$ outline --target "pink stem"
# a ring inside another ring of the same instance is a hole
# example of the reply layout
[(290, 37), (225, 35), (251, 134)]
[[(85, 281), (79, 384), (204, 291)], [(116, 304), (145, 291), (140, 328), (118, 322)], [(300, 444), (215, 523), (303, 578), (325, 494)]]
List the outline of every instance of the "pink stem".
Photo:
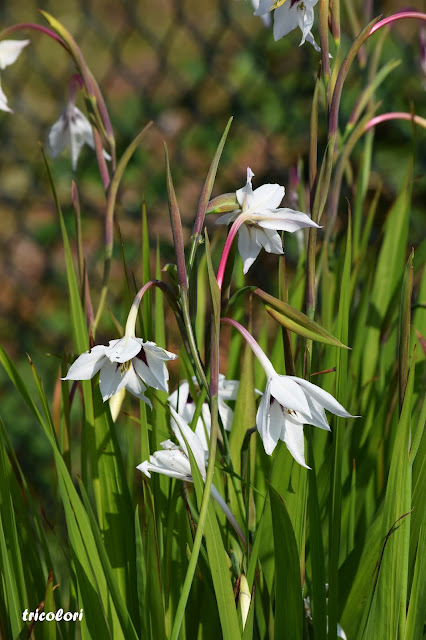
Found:
[(50, 37), (56, 41), (69, 53), (69, 50), (62, 38), (61, 38), (51, 30), (44, 26), (33, 23), (19, 23), (3, 30), (0, 34), (0, 39), (3, 39), (10, 34), (16, 31), (28, 29), (39, 31)]
[(275, 373), (274, 367), (258, 343), (248, 331), (239, 323), (235, 320), (230, 318), (221, 318), (220, 322), (223, 324), (228, 324), (232, 326), (238, 330), (247, 342), (251, 348), (253, 352), (259, 361), (265, 372), (268, 377), (272, 377)]
[(220, 290), (222, 289), (223, 281), (227, 262), (232, 243), (239, 228), (245, 221), (248, 217), (244, 214), (240, 214), (237, 218), (232, 225), (226, 240), (225, 244), (219, 265), (217, 276), (217, 280)]
[(372, 28), (369, 35), (370, 37), (374, 33), (379, 29), (398, 20), (402, 19), (413, 18), (422, 20), (426, 21), (426, 14), (421, 12), (413, 11), (404, 11), (392, 15), (376, 23)]
[(417, 115), (404, 112), (391, 112), (382, 114), (373, 118), (366, 124), (365, 128), (365, 132), (377, 125), (383, 122), (391, 120), (402, 120), (411, 121), (416, 123), (425, 128), (426, 128), (426, 119), (421, 117)]

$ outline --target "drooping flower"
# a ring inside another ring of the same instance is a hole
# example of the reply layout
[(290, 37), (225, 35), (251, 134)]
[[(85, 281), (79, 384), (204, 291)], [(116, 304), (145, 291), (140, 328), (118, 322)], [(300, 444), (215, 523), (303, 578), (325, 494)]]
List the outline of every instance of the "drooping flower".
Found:
[[(24, 47), (30, 43), (30, 40), (4, 40), (0, 42), (0, 69), (2, 70), (16, 61)], [(13, 113), (12, 109), (8, 105), (7, 98), (0, 84), (0, 110)]]
[(317, 4), (318, 0), (260, 0), (259, 7), (255, 10), (255, 15), (262, 16), (274, 10), (274, 25), (273, 29), (274, 39), (277, 41), (299, 26), (302, 32), (301, 46), (307, 40), (317, 51), (321, 51), (311, 32), (314, 20), (314, 12), (313, 8)]
[[(230, 431), (232, 425), (234, 413), (232, 409), (227, 405), (225, 401), (236, 400), (238, 391), (239, 382), (232, 380), (226, 380), (224, 374), (219, 374), (218, 395), (218, 408), (220, 417), (225, 430)], [(196, 401), (192, 398), (188, 381), (184, 380), (177, 389), (169, 396), (168, 401), (171, 407), (189, 424), (192, 422), (196, 407)], [(204, 402), (201, 409), (201, 414), (197, 422), (195, 431), (206, 449), (208, 448), (206, 433), (210, 436), (211, 426), (211, 415), (208, 403)], [(193, 378), (193, 383), (197, 389), (196, 378)]]
[[(158, 473), (187, 482), (193, 482), (191, 467), (188, 451), (188, 444), (204, 481), (206, 477), (206, 468), (208, 460), (208, 450), (196, 433), (192, 431), (188, 424), (171, 406), (171, 427), (179, 444), (177, 445), (169, 439), (161, 443), (163, 450), (157, 451), (148, 459), (136, 467), (150, 479), (152, 472)], [(213, 483), (211, 489), (211, 495), (218, 504), (245, 545), (245, 537), (235, 518)]]
[(144, 395), (147, 386), (168, 392), (168, 372), (164, 361), (176, 359), (176, 355), (163, 349), (150, 341), (144, 342), (141, 338), (123, 336), (123, 338), (110, 341), (108, 346), (102, 345), (96, 345), (90, 350), (80, 355), (70, 368), (64, 380), (90, 380), (99, 370), (100, 374), (99, 379), (100, 388), (104, 402), (124, 388), (151, 406), (150, 400)]
[(110, 341), (108, 346), (102, 345), (96, 345), (90, 350), (80, 355), (70, 368), (64, 380), (89, 380), (99, 371), (100, 388), (104, 402), (124, 388), (150, 405), (150, 401), (144, 394), (148, 386), (160, 390), (168, 392), (168, 382), (169, 376), (165, 361), (177, 359), (176, 355), (158, 346), (153, 342), (135, 337), (135, 326), (140, 298), (139, 293), (135, 298), (126, 323), (125, 334), (122, 338)]
[[(86, 144), (95, 150), (95, 145), (92, 127), (85, 115), (71, 101), (58, 119), (51, 128), (48, 136), (50, 152), (53, 158), (57, 157), (67, 145), (70, 148), (73, 170), (76, 171), (78, 158), (82, 147)], [(110, 156), (104, 150), (104, 155), (106, 159), (110, 159)]]
[(238, 227), (238, 248), (244, 263), (244, 273), (246, 273), (257, 257), (262, 247), (269, 253), (283, 254), (282, 242), (277, 230), (292, 232), (307, 227), (319, 227), (307, 214), (287, 208), (278, 208), (285, 194), (285, 188), (277, 184), (265, 184), (253, 190), (252, 183), (253, 171), (248, 167), (246, 185), (235, 192), (241, 208), (221, 216), (215, 224), (228, 224), (240, 218), (241, 223)]
[(283, 440), (293, 458), (302, 466), (309, 468), (305, 461), (303, 425), (308, 423), (330, 432), (330, 427), (326, 418), (325, 409), (338, 416), (346, 418), (359, 417), (350, 415), (343, 406), (329, 393), (308, 381), (294, 376), (281, 375), (276, 372), (272, 364), (257, 342), (246, 329), (235, 320), (228, 318), (221, 318), (223, 323), (230, 324), (239, 330), (257, 357), (267, 377), (266, 387), (257, 412), (256, 421), (256, 427), (262, 439), (265, 451), (268, 455), (272, 454), (279, 440)]
[(324, 408), (338, 416), (348, 418), (352, 417), (332, 395), (310, 382), (298, 377), (277, 374), (270, 361), (267, 367), (261, 362), (268, 377), (266, 387), (257, 412), (256, 421), (257, 428), (262, 439), (266, 453), (271, 455), (279, 440), (284, 441), (293, 458), (301, 465), (307, 468), (304, 455), (304, 443), (303, 424), (309, 424), (330, 431)]

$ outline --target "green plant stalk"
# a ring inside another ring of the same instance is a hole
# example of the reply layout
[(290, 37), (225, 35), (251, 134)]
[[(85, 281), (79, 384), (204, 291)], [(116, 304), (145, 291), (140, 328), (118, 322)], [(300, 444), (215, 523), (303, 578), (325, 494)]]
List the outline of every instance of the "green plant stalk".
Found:
[(340, 46), (341, 33), (340, 32), (340, 0), (333, 0), (331, 10), (331, 32), (333, 37), (337, 52), (338, 53)]
[(327, 106), (329, 106), (329, 92), (330, 70), (328, 24), (329, 4), (329, 0), (319, 0), (319, 30), (321, 54), (322, 70), (322, 76), (324, 80)]
[(335, 221), (336, 220), (343, 176), (351, 153), (358, 140), (365, 134), (365, 127), (376, 111), (380, 104), (376, 104), (372, 108), (368, 110), (365, 116), (361, 119), (353, 130), (346, 142), (337, 162), (330, 191), (330, 200), (328, 210), (328, 217), (325, 238), (328, 242), (332, 234)]
[(181, 305), (183, 317), (183, 321), (187, 338), (190, 351), (189, 356), (191, 354), (195, 368), (195, 372), (199, 385), (204, 387), (209, 394), (209, 387), (201, 361), (194, 334), (189, 310), (188, 291), (184, 289), (181, 289)]
[(169, 640), (178, 640), (181, 625), (186, 605), (193, 580), (200, 550), (209, 504), (212, 483), (214, 471), (219, 427), (218, 420), (218, 386), (219, 364), (219, 324), (213, 320), (212, 323), (210, 374), (210, 395), (211, 429), (209, 448), (209, 456), (204, 489), (200, 510), (198, 524), (190, 559), (181, 595), (179, 601), (173, 626)]

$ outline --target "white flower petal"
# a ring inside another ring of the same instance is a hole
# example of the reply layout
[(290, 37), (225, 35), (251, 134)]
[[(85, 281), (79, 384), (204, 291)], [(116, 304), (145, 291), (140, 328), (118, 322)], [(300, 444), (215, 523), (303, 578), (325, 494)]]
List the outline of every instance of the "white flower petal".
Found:
[(305, 415), (310, 416), (310, 409), (305, 394), (298, 384), (299, 380), (289, 376), (279, 375), (277, 373), (271, 381), (270, 390), (272, 396), (285, 408), (297, 411)]
[(313, 227), (320, 228), (307, 214), (287, 208), (283, 208), (275, 211), (269, 211), (267, 217), (265, 214), (265, 219), (256, 220), (256, 222), (260, 227), (268, 229), (281, 230), (289, 232), (293, 232), (306, 227)]
[(262, 439), (266, 453), (271, 455), (277, 443), (278, 442), (271, 439), (269, 430), (270, 426), (270, 406), (271, 402), (270, 387), (270, 379), (268, 381), (258, 409), (256, 417), (256, 423), (257, 429)]
[(188, 400), (189, 392), (189, 384), (185, 379), (180, 385), (173, 393), (168, 396), (168, 401), (175, 411), (181, 415), (184, 410)]
[(254, 15), (259, 16), (261, 16), (268, 12), (270, 12), (271, 8), (274, 3), (275, 0), (260, 0), (260, 2), (257, 0), (256, 4), (258, 5), (255, 12), (254, 11)]
[(253, 193), (253, 197), (249, 207), (254, 211), (258, 207), (260, 211), (278, 208), (284, 196), (285, 192), (284, 187), (277, 184), (269, 184), (267, 183), (255, 189)]
[(269, 229), (257, 229), (257, 237), (265, 250), (270, 253), (281, 255), (284, 253), (282, 245), (281, 239), (278, 233)]
[(284, 4), (274, 11), (274, 22), (273, 33), (275, 41), (280, 39), (297, 27), (299, 23), (298, 16), (298, 11), (300, 11), (297, 5), (298, 3), (292, 6), (290, 0), (287, 0)]
[(302, 466), (309, 469), (310, 467), (305, 463), (304, 448), (304, 442), (303, 425), (292, 417), (291, 414), (286, 414), (284, 421), (284, 426), (285, 426), (283, 439), (289, 451), (295, 460)]
[[(51, 128), (49, 134), (49, 146), (52, 157), (56, 157), (66, 146), (70, 147), (72, 162), (72, 167), (75, 172), (78, 159), (82, 146), (87, 143), (93, 150), (95, 146), (92, 126), (84, 114), (71, 102)], [(111, 159), (108, 153), (103, 151), (104, 157), (109, 160)]]
[(149, 477), (151, 477), (151, 471), (182, 480), (188, 481), (192, 481), (189, 461), (182, 451), (175, 445), (164, 451), (158, 451), (151, 455), (149, 461), (145, 461), (136, 467), (143, 473)]
[(150, 401), (144, 394), (146, 390), (146, 386), (140, 378), (136, 373), (133, 366), (130, 366), (129, 370), (126, 375), (125, 388), (129, 391), (134, 395), (148, 404), (152, 409), (152, 405)]
[(255, 230), (250, 229), (247, 225), (243, 224), (239, 229), (238, 234), (238, 247), (243, 263), (243, 271), (245, 275), (250, 267), (256, 259), (260, 251), (261, 247), (256, 240)]
[(131, 360), (140, 352), (141, 348), (140, 342), (136, 339), (131, 337), (124, 337), (117, 340), (110, 341), (109, 346), (106, 351), (105, 354), (111, 362), (124, 363)]
[(318, 386), (306, 380), (290, 376), (288, 377), (298, 382), (297, 383), (305, 389), (307, 393), (323, 407), (327, 410), (336, 415), (347, 418), (356, 417), (349, 414), (343, 406), (329, 393), (325, 391)]
[[(321, 48), (320, 47), (315, 40), (311, 32), (310, 32), (306, 34), (305, 41), (311, 44), (317, 52), (321, 52)], [(329, 55), (330, 59), (332, 57), (330, 53)]]
[(251, 200), (253, 196), (252, 182), (252, 178), (254, 175), (250, 168), (247, 168), (247, 178), (246, 185), (242, 188), (236, 191), (236, 196), (239, 203), (243, 210), (248, 207)]
[(101, 369), (99, 379), (100, 389), (104, 402), (110, 398), (116, 393), (126, 386), (126, 375), (127, 371), (122, 372), (120, 363), (115, 363), (105, 359)]
[(320, 403), (319, 403), (306, 392), (305, 391), (305, 396), (308, 402), (310, 409), (310, 416), (305, 416), (301, 414), (303, 418), (305, 423), (311, 424), (324, 430), (331, 431), (330, 427), (327, 420), (324, 409)]
[(107, 360), (105, 356), (106, 347), (102, 345), (96, 345), (91, 350), (81, 354), (71, 366), (64, 380), (89, 380), (98, 372)]
[(219, 395), (218, 402), (218, 409), (221, 420), (226, 431), (230, 431), (232, 426), (234, 415), (233, 411), (223, 400)]
[(173, 477), (180, 477), (187, 480), (192, 480), (191, 469), (189, 460), (182, 450), (176, 447), (163, 451), (159, 451), (154, 454), (156, 462), (163, 469), (159, 472), (169, 475), (168, 471), (174, 473)]
[(30, 43), (30, 40), (2, 40), (0, 43), (0, 69), (4, 69), (8, 66), (14, 63), (19, 56), (24, 47)]
[(181, 447), (186, 454), (187, 452), (187, 448), (185, 440), (190, 448), (203, 478), (205, 478), (206, 470), (206, 451), (197, 435), (193, 432), (185, 421), (170, 407), (171, 414), (175, 422), (172, 426), (173, 431)]
[(67, 122), (63, 113), (58, 120), (54, 123), (49, 132), (48, 140), (50, 152), (53, 158), (56, 158), (62, 151), (65, 147), (69, 145), (69, 132), (67, 126)]
[(226, 380), (224, 374), (219, 374), (219, 380), (218, 393), (219, 397), (223, 400), (236, 400), (237, 398), (239, 386), (239, 381), (233, 380)]
[(0, 85), (0, 110), (2, 110), (8, 112), (13, 113), (12, 109), (8, 106), (8, 101), (6, 96)]

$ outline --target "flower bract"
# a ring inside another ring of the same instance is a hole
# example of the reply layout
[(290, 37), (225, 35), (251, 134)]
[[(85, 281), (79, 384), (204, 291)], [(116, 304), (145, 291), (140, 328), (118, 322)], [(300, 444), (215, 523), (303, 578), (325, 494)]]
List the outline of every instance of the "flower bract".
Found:
[(282, 231), (293, 232), (306, 227), (319, 227), (307, 214), (287, 208), (278, 208), (285, 194), (285, 188), (277, 184), (265, 184), (253, 190), (252, 185), (253, 172), (248, 167), (246, 185), (235, 193), (241, 208), (221, 216), (215, 224), (228, 224), (235, 221), (239, 215), (244, 216), (244, 221), (238, 229), (238, 248), (244, 263), (243, 269), (245, 274), (257, 257), (262, 247), (269, 253), (283, 254), (283, 247), (278, 230)]
[(130, 336), (125, 336), (120, 339), (110, 341), (108, 346), (100, 345), (94, 346), (91, 350), (80, 355), (70, 368), (64, 380), (89, 380), (99, 371), (99, 383), (104, 402), (124, 388), (150, 405), (150, 401), (144, 394), (147, 386), (168, 392), (168, 381), (169, 375), (165, 363), (166, 361), (176, 359), (176, 355), (159, 347), (153, 342), (144, 342), (142, 339)]

